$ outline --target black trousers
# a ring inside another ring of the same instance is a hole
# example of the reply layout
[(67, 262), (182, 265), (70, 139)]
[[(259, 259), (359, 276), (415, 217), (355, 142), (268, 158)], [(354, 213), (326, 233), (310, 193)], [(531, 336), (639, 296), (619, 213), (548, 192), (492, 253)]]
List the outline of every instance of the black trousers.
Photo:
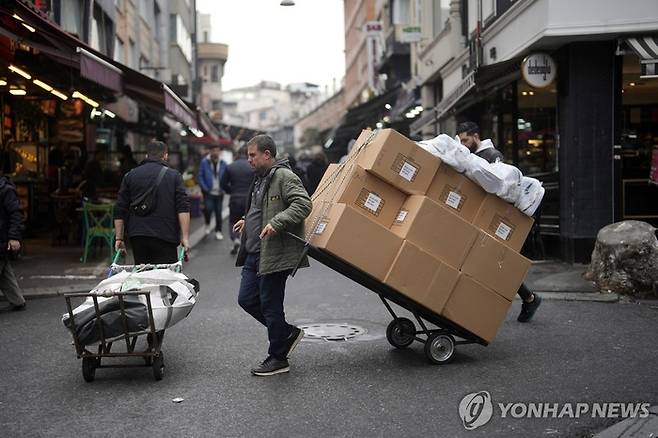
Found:
[(532, 295), (532, 293), (529, 288), (524, 284), (526, 283), (522, 283), (522, 284), (517, 292), (518, 295), (525, 301), (529, 300)]
[(178, 244), (165, 241), (158, 238), (142, 236), (136, 236), (130, 238), (132, 248), (135, 261), (135, 264), (168, 264), (177, 262), (177, 250)]
[(246, 196), (239, 196), (231, 195), (229, 202), (229, 227), (231, 235), (231, 240), (239, 239), (239, 235), (233, 231), (233, 227), (246, 213), (246, 203), (247, 199)]

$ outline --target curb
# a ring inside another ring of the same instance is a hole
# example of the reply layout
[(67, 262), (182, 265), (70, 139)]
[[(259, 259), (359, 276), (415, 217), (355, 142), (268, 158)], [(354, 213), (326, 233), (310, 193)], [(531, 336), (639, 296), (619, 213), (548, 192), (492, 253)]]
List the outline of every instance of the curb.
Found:
[[(22, 289), (22, 293), (26, 301), (27, 300), (55, 297), (70, 293), (85, 293), (89, 291), (99, 283), (97, 282), (93, 283), (83, 283), (75, 284), (54, 288), (34, 288)], [(190, 246), (193, 248), (203, 241), (206, 236), (204, 230), (204, 225), (192, 232), (190, 236)], [(228, 208), (225, 208), (222, 213), (222, 218), (224, 221), (228, 216)], [(4, 295), (0, 294), (0, 301), (7, 301)], [(214, 227), (215, 223), (214, 216), (211, 220), (210, 226)], [(101, 281), (100, 277), (97, 281)]]
[[(553, 301), (568, 301), (591, 302), (615, 303), (620, 301), (620, 296), (615, 293), (579, 292), (561, 291), (563, 292), (534, 290), (533, 292), (540, 294), (542, 299)], [(515, 300), (520, 300), (520, 296), (516, 295)]]

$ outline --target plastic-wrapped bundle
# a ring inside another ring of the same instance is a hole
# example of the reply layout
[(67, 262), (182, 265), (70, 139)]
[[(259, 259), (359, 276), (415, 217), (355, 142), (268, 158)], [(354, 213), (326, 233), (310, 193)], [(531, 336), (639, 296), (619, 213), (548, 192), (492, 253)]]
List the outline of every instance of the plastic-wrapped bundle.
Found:
[(464, 174), (470, 179), (474, 181), (489, 193), (495, 194), (502, 199), (513, 204), (526, 215), (532, 216), (541, 202), (545, 191), (540, 181), (529, 177), (524, 177), (518, 168), (499, 161), (492, 163), (472, 153), (456, 139), (445, 134), (441, 134), (435, 138), (416, 143), (421, 147), (439, 158), (457, 171)]
[[(191, 311), (195, 304), (198, 291), (198, 283), (182, 274), (174, 272), (169, 269), (155, 269), (139, 272), (122, 271), (99, 283), (89, 294), (97, 295), (100, 317), (106, 339), (114, 338), (124, 334), (123, 320), (118, 299), (115, 294), (136, 291), (149, 293), (156, 331), (167, 329), (184, 319)], [(97, 325), (93, 297), (88, 297), (82, 304), (73, 310), (76, 332), (82, 345), (90, 345), (101, 341)], [(146, 298), (144, 295), (124, 295), (125, 310), (129, 334), (149, 329)], [(71, 329), (70, 317), (67, 312), (61, 319), (67, 328)]]

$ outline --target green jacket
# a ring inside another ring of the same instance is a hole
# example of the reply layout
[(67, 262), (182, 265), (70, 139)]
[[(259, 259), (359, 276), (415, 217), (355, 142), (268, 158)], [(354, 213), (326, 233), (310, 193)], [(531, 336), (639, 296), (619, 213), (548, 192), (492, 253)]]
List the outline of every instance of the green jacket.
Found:
[[(261, 275), (292, 269), (296, 267), (309, 267), (306, 255), (299, 265), (304, 243), (285, 233), (290, 232), (303, 240), (305, 236), (304, 223), (307, 216), (312, 212), (312, 202), (298, 176), (293, 173), (285, 161), (275, 164), (266, 180), (264, 189), (265, 193), (263, 201), (262, 228), (269, 222), (277, 233), (264, 238), (261, 242), (261, 247), (259, 273)], [(236, 266), (243, 266), (247, 255), (245, 247), (246, 233), (242, 232), (241, 245), (236, 262)], [(254, 182), (252, 182), (247, 200), (245, 212), (249, 211)]]

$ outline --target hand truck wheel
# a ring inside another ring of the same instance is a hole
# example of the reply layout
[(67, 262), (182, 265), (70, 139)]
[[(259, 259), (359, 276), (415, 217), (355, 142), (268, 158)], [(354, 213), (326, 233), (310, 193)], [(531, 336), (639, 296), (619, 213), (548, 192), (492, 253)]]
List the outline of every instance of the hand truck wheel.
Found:
[(93, 382), (95, 377), (95, 370), (99, 362), (96, 358), (90, 357), (82, 357), (82, 371), (83, 377), (86, 382)]
[(416, 328), (414, 324), (410, 319), (404, 318), (397, 318), (392, 321), (389, 324), (386, 331), (386, 336), (389, 343), (396, 348), (403, 349), (412, 344), (415, 339)]
[(156, 381), (162, 380), (164, 376), (165, 367), (164, 360), (164, 355), (162, 351), (156, 356), (153, 356), (152, 363), (153, 374)]
[(448, 363), (452, 360), (455, 350), (455, 343), (454, 339), (451, 335), (442, 333), (433, 333), (429, 335), (424, 348), (425, 354), (428, 360), (434, 364), (444, 364)]

